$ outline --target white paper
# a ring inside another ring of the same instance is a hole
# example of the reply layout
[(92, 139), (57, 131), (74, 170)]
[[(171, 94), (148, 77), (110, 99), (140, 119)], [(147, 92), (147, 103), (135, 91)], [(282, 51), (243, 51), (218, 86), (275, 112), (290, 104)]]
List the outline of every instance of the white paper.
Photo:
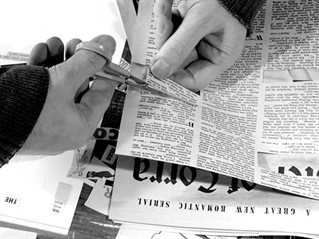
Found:
[(22, 239), (20, 238), (27, 239), (36, 239), (37, 234), (33, 232), (30, 232), (19, 230), (8, 228), (0, 228), (0, 239)]
[(291, 235), (319, 235), (319, 231), (316, 225), (319, 214), (319, 206), (317, 200), (302, 197), (285, 193), (238, 179), (224, 176), (219, 174), (184, 166), (137, 158), (119, 156), (113, 190), (110, 212), (110, 218), (123, 223), (134, 223), (142, 225), (169, 227), (177, 229), (182, 228), (189, 230), (231, 233), (229, 232), (246, 233), (276, 235), (280, 234)]
[(112, 192), (112, 187), (107, 185), (105, 185), (106, 178), (99, 178), (96, 183), (87, 200), (84, 205), (96, 211), (105, 215), (109, 215), (109, 209), (110, 199)]
[(0, 171), (0, 220), (6, 222), (33, 228), (37, 228), (62, 234), (67, 234), (72, 221), (75, 210), (82, 187), (82, 182), (76, 179), (68, 178), (67, 173), (73, 158), (73, 151), (68, 151), (62, 154), (54, 156), (15, 156), (8, 164), (3, 166)]
[(120, 228), (119, 232), (116, 238), (117, 239), (131, 239), (134, 234), (134, 238), (143, 239), (200, 239), (204, 238), (211, 239), (237, 239), (237, 236), (214, 236), (199, 232), (201, 231), (190, 233), (192, 232), (186, 231), (186, 232), (182, 230), (174, 232), (168, 230), (168, 231), (162, 230), (164, 231), (158, 230), (156, 230), (151, 228), (140, 226), (140, 228), (136, 227), (136, 228), (123, 224)]
[(53, 2), (37, 0), (22, 1), (18, 0), (5, 0), (0, 3), (2, 11), (0, 15), (1, 32), (0, 43), (0, 65), (8, 63), (4, 56), (8, 56), (8, 52), (22, 53), (24, 57), (19, 62), (26, 60), (33, 46), (37, 43), (44, 42), (49, 38), (53, 36), (60, 37), (64, 43), (74, 38), (78, 38), (84, 41), (87, 41), (101, 34), (111, 35), (115, 38), (117, 45), (117, 49), (113, 57), (113, 62), (119, 63), (122, 52), (125, 42), (125, 34), (119, 11), (115, 0), (71, 0), (65, 1), (61, 0), (57, 0)]

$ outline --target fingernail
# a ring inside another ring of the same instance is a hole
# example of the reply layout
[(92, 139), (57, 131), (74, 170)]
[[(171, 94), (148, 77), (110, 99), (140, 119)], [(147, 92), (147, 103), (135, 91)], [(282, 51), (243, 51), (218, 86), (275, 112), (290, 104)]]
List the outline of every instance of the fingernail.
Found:
[(161, 59), (156, 61), (152, 64), (151, 69), (152, 74), (159, 78), (167, 78), (169, 75), (171, 69), (169, 64)]

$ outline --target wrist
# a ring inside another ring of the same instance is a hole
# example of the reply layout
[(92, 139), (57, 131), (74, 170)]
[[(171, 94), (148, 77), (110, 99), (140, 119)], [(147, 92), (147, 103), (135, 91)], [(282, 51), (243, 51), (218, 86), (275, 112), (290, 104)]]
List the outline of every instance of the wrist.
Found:
[(228, 11), (235, 17), (239, 20), (239, 22), (243, 24), (247, 29), (247, 34), (248, 36), (251, 32), (251, 24), (253, 21), (257, 13), (261, 6), (264, 1), (262, 0), (218, 0), (219, 3)]
[(46, 98), (48, 87), (49, 77), (48, 72), (44, 67), (26, 66), (19, 66), (11, 69), (1, 75), (0, 87), (1, 89), (0, 101), (1, 103), (0, 107), (1, 111), (0, 122), (0, 168), (3, 164), (7, 163), (22, 146), (31, 132), (38, 119)]

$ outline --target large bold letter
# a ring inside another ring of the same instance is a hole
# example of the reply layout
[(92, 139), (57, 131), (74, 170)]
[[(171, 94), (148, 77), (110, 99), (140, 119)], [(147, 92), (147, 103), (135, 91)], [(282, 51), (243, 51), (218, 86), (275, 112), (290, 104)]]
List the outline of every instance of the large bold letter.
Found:
[[(141, 178), (139, 175), (145, 172), (149, 169), (150, 165), (150, 163), (148, 159), (134, 158), (134, 163), (133, 178), (138, 181), (143, 181), (148, 178), (147, 177)], [(142, 169), (141, 170), (141, 166), (143, 163), (144, 168)]]
[[(184, 167), (181, 167), (180, 172), (180, 178), (182, 182), (185, 186), (188, 186), (195, 180), (197, 173), (196, 169), (191, 167), (186, 166), (182, 166)], [(191, 174), (190, 177), (189, 181), (185, 175), (185, 169), (189, 169)]]
[(205, 193), (210, 193), (215, 191), (217, 189), (212, 189), (216, 184), (218, 180), (219, 175), (217, 173), (211, 172), (210, 172), (212, 176), (212, 178), (211, 185), (207, 188), (202, 187), (204, 186), (200, 186), (198, 190)]

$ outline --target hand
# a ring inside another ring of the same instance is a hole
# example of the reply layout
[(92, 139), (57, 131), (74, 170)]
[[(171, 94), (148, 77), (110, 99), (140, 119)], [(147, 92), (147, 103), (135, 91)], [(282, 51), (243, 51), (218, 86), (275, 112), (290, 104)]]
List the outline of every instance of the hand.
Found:
[(240, 55), (244, 46), (247, 29), (234, 17), (216, 0), (188, 0), (183, 2), (184, 4), (178, 8), (177, 12), (183, 19), (182, 23), (173, 34), (174, 25), (172, 20), (172, 0), (157, 0), (154, 7), (156, 26), (157, 24), (156, 34), (157, 44), (160, 49), (153, 61), (151, 66), (151, 70), (154, 75), (160, 78), (169, 78), (194, 91), (197, 91), (207, 86), (213, 80), (220, 76), (221, 73), (231, 66)]
[[(97, 126), (110, 102), (116, 83), (104, 80), (95, 80), (88, 89), (88, 79), (95, 73), (103, 67), (106, 62), (104, 58), (97, 54), (86, 50), (82, 50), (75, 53), (75, 47), (81, 40), (75, 39), (69, 42), (66, 47), (66, 56), (67, 60), (63, 62), (64, 47), (62, 41), (58, 38), (54, 37), (49, 39), (46, 43), (39, 43), (33, 49), (30, 56), (29, 64), (42, 65), (48, 67), (50, 78), (48, 93), (43, 109), (35, 126), (19, 153), (22, 154), (56, 154), (68, 150), (78, 148), (86, 144)], [(109, 36), (104, 35), (96, 37), (92, 40), (102, 45), (114, 53), (115, 49), (115, 42), (113, 38)], [(75, 102), (81, 88), (87, 90), (83, 94), (78, 103)]]

